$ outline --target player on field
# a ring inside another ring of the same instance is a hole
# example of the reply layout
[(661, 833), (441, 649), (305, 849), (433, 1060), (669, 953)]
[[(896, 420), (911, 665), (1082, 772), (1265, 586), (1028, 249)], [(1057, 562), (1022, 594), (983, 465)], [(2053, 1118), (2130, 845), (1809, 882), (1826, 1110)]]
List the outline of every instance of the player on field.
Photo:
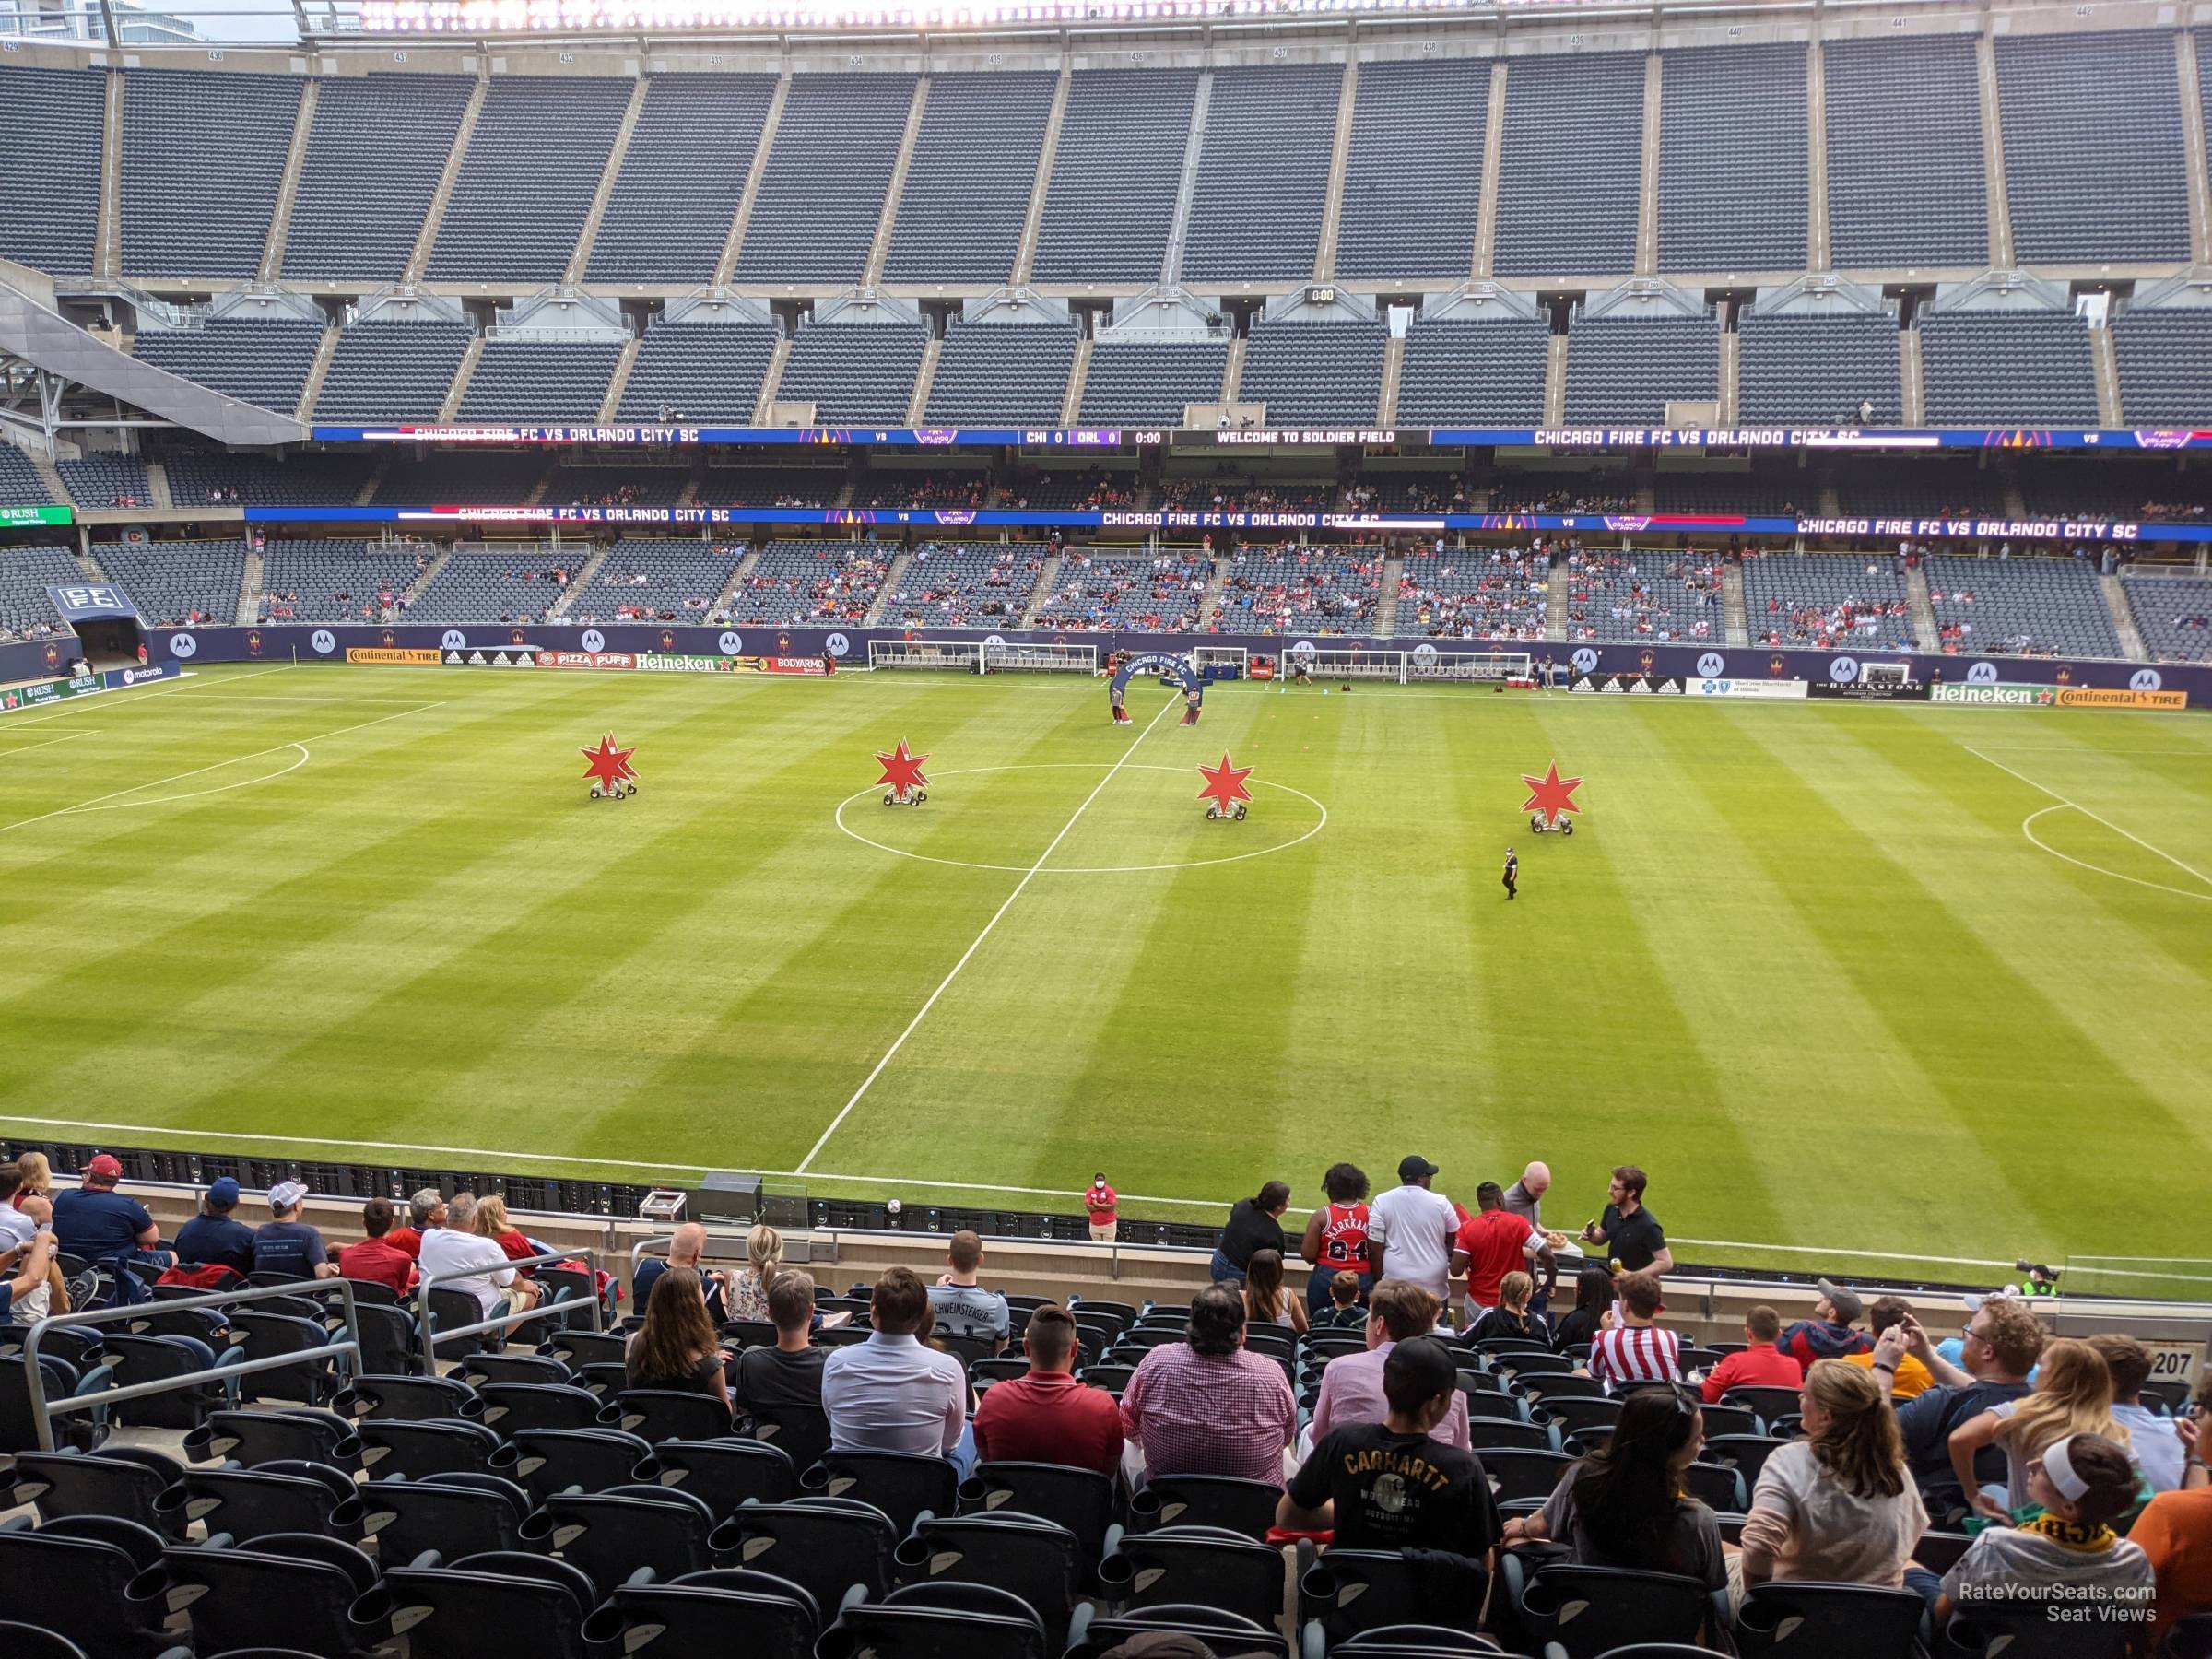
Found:
[(1509, 900), (1517, 897), (1517, 882), (1518, 862), (1514, 850), (1510, 844), (1506, 852), (1501, 881), (1506, 890)]

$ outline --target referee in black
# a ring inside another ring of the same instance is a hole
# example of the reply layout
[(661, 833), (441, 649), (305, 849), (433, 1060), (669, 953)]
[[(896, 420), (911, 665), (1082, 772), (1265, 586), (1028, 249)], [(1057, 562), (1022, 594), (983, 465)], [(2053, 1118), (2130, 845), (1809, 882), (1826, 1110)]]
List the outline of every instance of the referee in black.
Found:
[(1518, 865), (1517, 856), (1512, 847), (1509, 845), (1506, 853), (1501, 879), (1510, 900), (1517, 897), (1517, 879)]

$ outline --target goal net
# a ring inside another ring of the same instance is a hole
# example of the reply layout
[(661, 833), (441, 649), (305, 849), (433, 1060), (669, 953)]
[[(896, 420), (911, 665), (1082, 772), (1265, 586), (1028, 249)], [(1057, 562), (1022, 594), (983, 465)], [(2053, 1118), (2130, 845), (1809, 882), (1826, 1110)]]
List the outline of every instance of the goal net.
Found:
[(982, 673), (1012, 671), (1041, 672), (1065, 672), (1095, 675), (1098, 669), (1098, 650), (1093, 644), (1038, 643), (1032, 644), (986, 641), (982, 647)]
[(971, 673), (978, 672), (982, 648), (980, 641), (908, 641), (876, 639), (869, 641), (869, 667), (881, 669), (899, 668), (945, 669)]
[(1193, 666), (1202, 674), (1210, 666), (1228, 669), (1233, 677), (1242, 679), (1249, 677), (1249, 654), (1246, 648), (1201, 645), (1191, 651)]
[(1902, 662), (1879, 663), (1876, 662), (1862, 662), (1859, 672), (1862, 682), (1868, 685), (1903, 686), (1910, 683), (1911, 668), (1909, 664)]
[(1477, 653), (1416, 650), (1406, 655), (1406, 677), (1409, 682), (1453, 681), (1488, 683), (1529, 679), (1533, 671), (1530, 653)]
[(1404, 683), (1406, 654), (1399, 652), (1354, 648), (1292, 648), (1282, 654), (1284, 677), (1290, 679), (1301, 666), (1316, 680), (1371, 679)]

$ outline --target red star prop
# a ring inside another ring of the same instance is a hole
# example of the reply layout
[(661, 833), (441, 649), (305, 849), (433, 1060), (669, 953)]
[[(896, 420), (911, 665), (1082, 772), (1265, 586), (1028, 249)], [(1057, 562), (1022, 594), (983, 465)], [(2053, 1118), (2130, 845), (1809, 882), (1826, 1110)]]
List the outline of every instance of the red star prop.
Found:
[(1253, 799), (1243, 782), (1251, 773), (1253, 768), (1236, 769), (1225, 752), (1218, 768), (1209, 769), (1202, 765), (1197, 769), (1207, 782), (1197, 794), (1199, 799), (1213, 799), (1223, 813), (1229, 812), (1235, 801)]
[(629, 759), (635, 748), (623, 749), (615, 747), (616, 742), (611, 733), (605, 735), (597, 748), (585, 747), (581, 750), (587, 759), (586, 778), (597, 781), (603, 788), (611, 789), (618, 783), (637, 776)]
[(877, 753), (875, 757), (884, 769), (877, 783), (891, 784), (894, 789), (903, 793), (926, 784), (928, 781), (921, 769), (929, 756), (911, 754), (907, 741), (901, 737), (892, 754)]
[(1548, 764), (1547, 774), (1541, 778), (1523, 773), (1523, 780), (1532, 792), (1520, 809), (1524, 812), (1541, 810), (1547, 825), (1556, 824), (1560, 814), (1578, 812), (1582, 809), (1571, 796), (1583, 781), (1580, 777), (1561, 779), (1555, 760)]

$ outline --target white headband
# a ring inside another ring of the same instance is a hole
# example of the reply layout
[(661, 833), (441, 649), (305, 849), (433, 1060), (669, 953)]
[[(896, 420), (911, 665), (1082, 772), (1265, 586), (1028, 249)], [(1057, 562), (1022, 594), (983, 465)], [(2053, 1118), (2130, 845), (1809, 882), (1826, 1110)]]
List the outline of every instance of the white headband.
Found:
[(2041, 1459), (2044, 1473), (2056, 1491), (2068, 1502), (2077, 1501), (2089, 1488), (2089, 1483), (2079, 1476), (2073, 1467), (2068, 1450), (2070, 1440), (2062, 1440), (2054, 1442), (2044, 1451)]

